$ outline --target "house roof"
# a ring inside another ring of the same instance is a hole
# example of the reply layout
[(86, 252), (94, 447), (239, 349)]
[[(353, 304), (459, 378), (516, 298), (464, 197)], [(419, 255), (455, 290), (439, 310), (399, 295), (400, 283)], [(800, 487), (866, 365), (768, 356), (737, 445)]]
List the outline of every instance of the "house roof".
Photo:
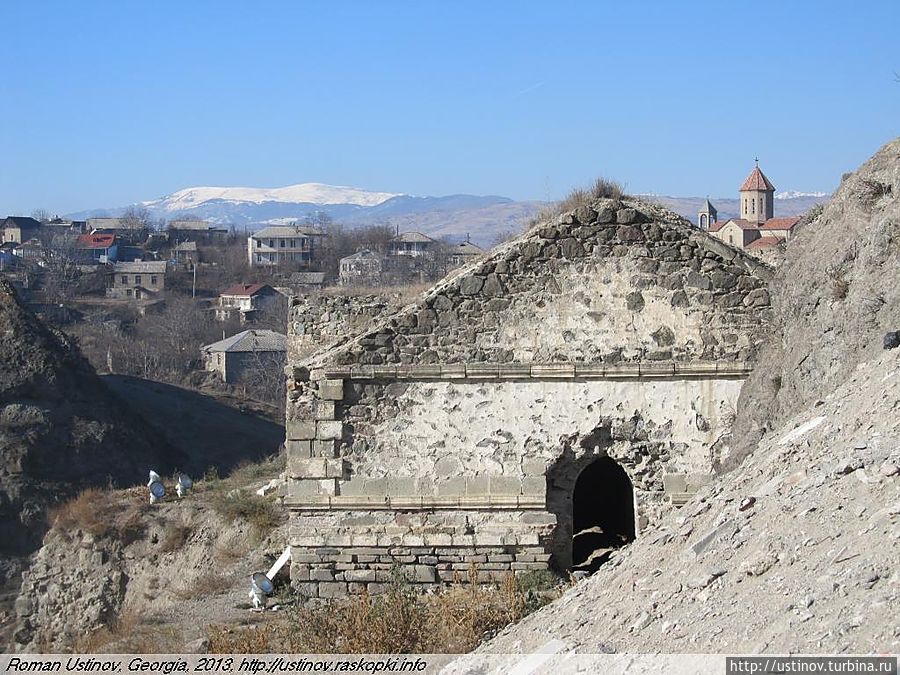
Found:
[(775, 187), (762, 172), (757, 165), (753, 170), (741, 186), (739, 191), (774, 191)]
[(3, 228), (8, 227), (33, 228), (39, 228), (41, 225), (40, 221), (30, 217), (18, 216), (9, 216), (1, 222)]
[(759, 229), (756, 224), (755, 224), (743, 219), (730, 219), (723, 221), (717, 221), (710, 225), (708, 229), (709, 232), (716, 232), (720, 230), (728, 224), (733, 223), (738, 226), (742, 230), (754, 230)]
[(276, 238), (305, 236), (320, 236), (324, 233), (314, 228), (299, 226), (271, 226), (262, 229), (252, 234), (251, 238), (262, 238), (267, 237)]
[(401, 233), (391, 239), (392, 242), (413, 243), (430, 243), (434, 241), (433, 239), (421, 233), (412, 231)]
[(324, 272), (296, 272), (291, 275), (290, 279), (291, 283), (302, 285), (323, 285), (326, 276)]
[(115, 273), (141, 273), (162, 274), (166, 273), (167, 265), (166, 261), (149, 261), (139, 262), (120, 262), (115, 264)]
[(230, 296), (251, 297), (255, 295), (265, 288), (270, 287), (266, 284), (259, 283), (247, 284), (238, 283), (227, 288), (220, 293), (221, 296)]
[(377, 259), (381, 257), (379, 254), (368, 249), (364, 249), (340, 259), (340, 263), (349, 262), (360, 260)]
[(171, 220), (168, 225), (168, 229), (173, 230), (189, 230), (206, 231), (212, 228), (211, 222), (199, 220)]
[(468, 241), (466, 242), (462, 242), (453, 248), (452, 253), (456, 255), (478, 255), (484, 252), (482, 248)]
[(87, 226), (92, 229), (108, 229), (131, 230), (139, 230), (145, 227), (143, 223), (136, 219), (129, 219), (109, 217), (97, 217), (87, 219)]
[(85, 234), (78, 237), (77, 243), (77, 247), (81, 249), (104, 249), (109, 248), (115, 244), (115, 234), (98, 234)]
[(768, 220), (760, 226), (760, 230), (791, 230), (801, 218), (798, 217), (788, 217), (784, 218), (772, 218)]
[(779, 237), (764, 236), (747, 244), (746, 248), (752, 250), (762, 250), (772, 248), (785, 241), (785, 240)]
[(176, 245), (174, 250), (178, 251), (197, 252), (197, 246), (196, 242), (190, 241), (188, 242), (183, 242)]
[(252, 329), (238, 333), (223, 340), (201, 347), (202, 352), (227, 352), (231, 353), (244, 352), (287, 352), (287, 336), (273, 331)]

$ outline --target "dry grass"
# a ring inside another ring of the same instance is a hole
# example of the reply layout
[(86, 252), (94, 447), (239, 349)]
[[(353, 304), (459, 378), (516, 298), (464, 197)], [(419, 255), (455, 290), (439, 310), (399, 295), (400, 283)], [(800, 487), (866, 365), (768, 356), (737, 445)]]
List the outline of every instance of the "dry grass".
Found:
[(419, 594), (403, 577), (397, 574), (383, 595), (372, 596), (367, 593), (317, 606), (300, 607), (291, 611), (287, 619), (254, 628), (210, 627), (210, 652), (273, 653), (466, 653), (510, 623), (517, 621), (547, 602), (559, 593), (526, 591), (511, 574), (498, 586), (476, 585), (477, 571), (473, 567), (466, 582), (459, 582), (428, 595)]
[(55, 528), (67, 531), (80, 530), (97, 537), (116, 538), (128, 544), (142, 537), (146, 527), (143, 521), (141, 506), (132, 492), (119, 493), (95, 488), (89, 488), (80, 493), (76, 498), (50, 509), (48, 513), (49, 524)]
[(182, 642), (177, 630), (169, 626), (161, 625), (150, 618), (131, 611), (124, 611), (113, 623), (106, 625), (84, 636), (75, 642), (73, 652), (81, 654), (114, 653), (131, 653), (148, 654), (169, 652), (172, 645)]
[(219, 515), (228, 520), (234, 520), (239, 519), (249, 523), (254, 529), (258, 537), (263, 537), (277, 527), (281, 521), (281, 515), (271, 500), (243, 490), (233, 490), (227, 493), (215, 495), (212, 501), (212, 507)]
[(206, 572), (197, 577), (186, 586), (173, 590), (172, 593), (178, 600), (189, 600), (218, 595), (232, 589), (232, 582), (224, 575), (214, 572)]
[(599, 176), (593, 184), (587, 187), (573, 189), (567, 196), (558, 202), (542, 210), (530, 221), (529, 226), (549, 220), (559, 215), (583, 206), (589, 205), (598, 199), (604, 198), (613, 199), (620, 199), (625, 196), (624, 187), (616, 182)]

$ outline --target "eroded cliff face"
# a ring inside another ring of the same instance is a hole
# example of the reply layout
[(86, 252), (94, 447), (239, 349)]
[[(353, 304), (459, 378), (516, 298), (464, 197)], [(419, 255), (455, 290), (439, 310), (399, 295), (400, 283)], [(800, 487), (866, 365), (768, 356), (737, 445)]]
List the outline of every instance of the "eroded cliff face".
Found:
[(0, 277), (0, 459), (0, 556), (23, 555), (38, 547), (47, 528), (45, 510), (48, 505), (70, 496), (86, 486), (112, 483), (135, 484), (153, 467), (161, 471), (173, 468), (179, 458), (120, 401), (108, 391), (74, 345), (64, 336), (49, 329), (20, 304), (11, 285)]
[(850, 375), (858, 364), (880, 354), (885, 333), (900, 328), (900, 195), (900, 137), (885, 145), (853, 174), (847, 177), (820, 215), (805, 224), (787, 248), (786, 258), (769, 287), (776, 318), (773, 337), (762, 345), (760, 364), (743, 389), (735, 431), (736, 463), (750, 451), (763, 434), (776, 427), (798, 409), (825, 397)]

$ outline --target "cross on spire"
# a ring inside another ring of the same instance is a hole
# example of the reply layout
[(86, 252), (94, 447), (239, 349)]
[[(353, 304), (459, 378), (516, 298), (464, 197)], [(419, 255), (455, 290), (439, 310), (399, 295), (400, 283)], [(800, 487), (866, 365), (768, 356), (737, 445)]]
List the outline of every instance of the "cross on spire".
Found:
[(754, 158), (755, 164), (756, 162), (756, 167), (758, 168), (759, 159), (758, 156)]

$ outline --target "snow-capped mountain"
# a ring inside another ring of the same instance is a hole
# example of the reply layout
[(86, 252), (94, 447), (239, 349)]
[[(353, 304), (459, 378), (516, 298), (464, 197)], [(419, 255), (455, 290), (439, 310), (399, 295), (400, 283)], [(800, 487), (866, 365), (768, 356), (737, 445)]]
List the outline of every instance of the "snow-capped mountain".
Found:
[(817, 198), (830, 196), (825, 192), (805, 192), (789, 190), (776, 193), (773, 198), (781, 200), (788, 199), (794, 199), (806, 197)]
[(144, 202), (144, 206), (151, 210), (175, 213), (200, 207), (209, 202), (226, 202), (236, 204), (293, 203), (324, 205), (334, 205), (343, 204), (369, 207), (376, 206), (394, 197), (403, 196), (399, 193), (374, 192), (345, 186), (334, 186), (318, 183), (303, 183), (279, 188), (214, 187), (194, 187), (181, 190), (160, 199)]
[[(358, 188), (317, 183), (305, 183), (279, 188), (217, 187), (190, 187), (161, 198), (140, 203), (154, 219), (167, 221), (186, 218), (207, 220), (221, 226), (253, 231), (267, 225), (306, 220), (324, 214), (334, 221), (351, 227), (378, 224), (389, 225), (404, 231), (418, 231), (436, 238), (444, 237), (458, 241), (468, 237), (481, 246), (491, 246), (502, 236), (520, 231), (547, 203), (536, 201), (518, 201), (498, 196), (452, 195), (437, 197), (418, 197), (402, 193), (375, 192)], [(827, 201), (827, 193), (779, 192), (775, 216), (801, 215), (815, 204)], [(672, 197), (660, 195), (643, 195), (648, 199), (661, 203), (692, 222), (696, 222), (698, 210), (705, 200), (697, 197)], [(738, 216), (738, 200), (732, 198), (712, 199), (721, 219)], [(127, 207), (86, 211), (67, 215), (74, 218), (120, 215)]]

